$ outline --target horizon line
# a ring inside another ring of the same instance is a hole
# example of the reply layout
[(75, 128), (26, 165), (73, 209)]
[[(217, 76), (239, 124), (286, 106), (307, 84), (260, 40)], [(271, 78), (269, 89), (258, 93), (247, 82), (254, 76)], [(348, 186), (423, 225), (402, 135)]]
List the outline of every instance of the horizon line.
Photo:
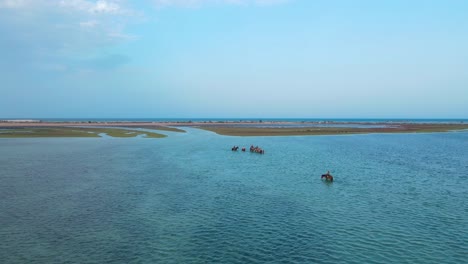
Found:
[(279, 119), (313, 119), (317, 120), (336, 119), (346, 119), (350, 120), (357, 119), (364, 119), (371, 120), (375, 119), (384, 120), (396, 120), (400, 119), (407, 120), (412, 120), (416, 119), (421, 120), (468, 120), (468, 117), (433, 117), (435, 118), (427, 117), (0, 117), (0, 120), (36, 120), (59, 119), (65, 120), (68, 119), (83, 119), (81, 120), (90, 119), (110, 119), (114, 120), (137, 119), (151, 119), (155, 120), (159, 119), (163, 120), (174, 119), (179, 119), (188, 120), (192, 119), (197, 120), (203, 119), (204, 120), (224, 120), (222, 119), (231, 120), (259, 120), (266, 119), (264, 120)]

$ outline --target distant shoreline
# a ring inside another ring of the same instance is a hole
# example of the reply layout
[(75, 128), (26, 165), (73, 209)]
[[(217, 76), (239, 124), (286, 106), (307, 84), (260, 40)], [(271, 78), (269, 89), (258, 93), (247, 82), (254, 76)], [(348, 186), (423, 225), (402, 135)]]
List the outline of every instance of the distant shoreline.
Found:
[(62, 120), (44, 119), (0, 119), (0, 126), (10, 125), (17, 126), (31, 126), (29, 125), (46, 126), (77, 125), (87, 125), (100, 126), (115, 125), (136, 126), (140, 125), (147, 126), (155, 125), (164, 126), (190, 126), (235, 125), (248, 124), (257, 125), (280, 124), (355, 124), (370, 125), (375, 124), (379, 125), (400, 124), (468, 124), (468, 119), (362, 119), (358, 118), (354, 119), (299, 119), (294, 118), (276, 119), (232, 119), (229, 118), (225, 119), (157, 119), (153, 120), (127, 119), (96, 119), (84, 120), (66, 119)]
[(307, 123), (302, 122), (298, 123), (267, 123), (263, 122), (248, 126), (239, 126), (239, 124), (233, 124), (201, 125), (200, 128), (214, 132), (221, 135), (240, 136), (273, 136), (318, 135), (335, 135), (358, 134), (387, 133), (427, 133), (444, 132), (468, 130), (468, 123), (422, 123), (400, 122), (313, 122)]
[(35, 122), (5, 122), (0, 121), (0, 128), (11, 127), (15, 128), (24, 127), (72, 127), (76, 126), (83, 127), (133, 127), (137, 128), (140, 127), (156, 127), (164, 129), (168, 126), (174, 126), (178, 124), (178, 123), (149, 122), (133, 122), (123, 121), (101, 122), (78, 122), (74, 121), (52, 122), (45, 122), (41, 121)]

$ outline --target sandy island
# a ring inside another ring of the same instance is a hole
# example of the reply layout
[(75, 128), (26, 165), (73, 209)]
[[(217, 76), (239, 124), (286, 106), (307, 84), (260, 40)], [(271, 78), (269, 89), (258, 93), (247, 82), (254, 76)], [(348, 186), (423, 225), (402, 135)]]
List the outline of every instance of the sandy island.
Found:
[[(323, 121), (282, 122), (270, 121), (266, 122), (256, 121), (212, 121), (194, 122), (190, 121), (170, 122), (145, 122), (123, 121), (99, 122), (42, 122), (37, 120), (0, 121), (0, 137), (53, 137), (58, 136), (67, 137), (96, 136), (100, 133), (106, 133), (112, 136), (121, 137), (129, 137), (144, 134), (139, 128), (178, 132), (186, 132), (176, 127), (192, 127), (211, 131), (221, 135), (240, 136), (283, 136), (306, 135), (334, 135), (380, 133), (417, 133), (440, 132), (467, 130), (468, 124), (462, 122), (444, 123), (432, 123), (390, 122), (345, 122)], [(165, 137), (159, 133), (147, 132), (152, 134), (148, 137)], [(24, 133), (27, 128), (31, 133)]]

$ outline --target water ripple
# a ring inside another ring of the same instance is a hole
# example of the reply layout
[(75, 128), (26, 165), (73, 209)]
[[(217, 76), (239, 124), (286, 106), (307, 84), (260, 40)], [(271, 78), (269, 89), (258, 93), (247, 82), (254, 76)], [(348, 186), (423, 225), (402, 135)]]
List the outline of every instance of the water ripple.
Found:
[[(466, 259), (468, 241), (467, 162), (468, 133), (412, 135), (376, 135), (333, 137), (306, 137), (248, 138), (224, 137), (190, 129), (187, 134), (156, 141), (141, 139), (107, 141), (98, 139), (42, 139), (0, 140), (0, 162), (3, 166), (0, 176), (0, 258), (3, 263), (101, 263), (105, 262), (136, 263), (463, 263)], [(266, 147), (268, 154), (233, 153), (225, 146), (257, 144)], [(321, 181), (318, 175), (331, 168), (337, 179), (332, 185)]]

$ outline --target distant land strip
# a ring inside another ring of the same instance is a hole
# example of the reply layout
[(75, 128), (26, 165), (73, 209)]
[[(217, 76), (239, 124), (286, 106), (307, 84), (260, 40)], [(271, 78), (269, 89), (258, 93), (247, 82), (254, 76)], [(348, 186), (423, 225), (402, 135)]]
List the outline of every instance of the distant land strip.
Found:
[(190, 121), (176, 122), (154, 122), (120, 121), (79, 122), (75, 121), (65, 122), (44, 122), (36, 120), (16, 120), (12, 121), (0, 121), (0, 137), (99, 137), (100, 132), (115, 137), (131, 137), (146, 134), (146, 137), (166, 137), (164, 135), (153, 132), (142, 131), (136, 129), (150, 129), (175, 132), (187, 132), (177, 127), (192, 127), (214, 132), (221, 135), (234, 136), (283, 136), (316, 135), (336, 135), (382, 133), (424, 133), (458, 131), (468, 130), (468, 123), (461, 122), (445, 123), (439, 123), (435, 122), (429, 123), (395, 122), (351, 122), (317, 121), (299, 122), (277, 121), (259, 122), (247, 121), (214, 121), (194, 122)]
[(285, 127), (250, 127), (228, 126), (200, 126), (200, 128), (217, 133), (217, 134), (229, 136), (295, 136), (318, 135), (343, 135), (360, 134), (383, 133), (427, 133), (444, 132), (464, 130), (468, 130), (468, 124), (394, 124), (386, 126), (382, 124), (382, 127), (365, 127), (365, 125), (357, 127), (353, 127), (351, 123), (349, 127)]
[(111, 127), (134, 128), (143, 128), (176, 132), (184, 132), (186, 131), (173, 127), (169, 127), (169, 125), (176, 125), (177, 123), (136, 122), (122, 121), (112, 121), (108, 122), (102, 121), (97, 122), (93, 121), (82, 122), (74, 121), (48, 122), (43, 122), (39, 120), (0, 120), (0, 128), (11, 127), (15, 128), (22, 127)]
[(0, 122), (0, 138), (21, 138), (44, 137), (99, 137), (104, 136), (125, 138), (141, 136), (147, 138), (162, 138), (167, 136), (165, 135), (151, 131), (139, 130), (140, 129), (150, 129), (175, 132), (186, 132), (180, 129), (158, 125), (148, 125), (108, 124), (82, 123), (61, 122), (59, 123), (52, 122), (48, 123), (42, 122)]

